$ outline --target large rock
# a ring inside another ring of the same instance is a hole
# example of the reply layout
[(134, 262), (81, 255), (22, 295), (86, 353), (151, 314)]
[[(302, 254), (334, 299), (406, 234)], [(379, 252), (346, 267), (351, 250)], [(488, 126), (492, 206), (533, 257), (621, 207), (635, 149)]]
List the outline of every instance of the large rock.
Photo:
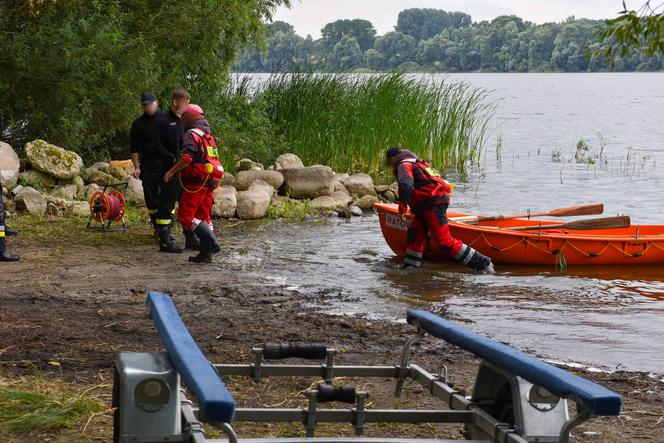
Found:
[(88, 202), (78, 201), (74, 201), (70, 202), (66, 202), (66, 211), (76, 216), (81, 217), (85, 217), (90, 215), (90, 206)]
[(247, 191), (243, 191), (237, 192), (237, 214), (239, 218), (244, 220), (251, 219), (259, 219), (264, 217), (270, 204), (274, 190), (271, 185), (261, 180), (255, 180)]
[(367, 195), (375, 196), (376, 194), (372, 179), (369, 175), (363, 173), (359, 173), (351, 176), (344, 180), (343, 184), (350, 193), (355, 195), (359, 197), (363, 197)]
[(335, 176), (335, 180), (342, 184), (351, 176), (347, 173), (336, 173)]
[(145, 207), (145, 200), (142, 182), (138, 179), (132, 176), (128, 180), (128, 185), (126, 193), (127, 200), (132, 203), (138, 207)]
[(76, 187), (79, 192), (82, 190), (85, 185), (85, 183), (81, 177), (79, 175), (72, 180), (72, 184)]
[(214, 204), (212, 210), (213, 217), (231, 218), (235, 215), (237, 207), (237, 192), (235, 187), (231, 186), (220, 186), (214, 192)]
[(346, 187), (340, 182), (339, 181), (335, 181), (334, 186), (334, 192), (342, 192), (348, 195), (350, 194)]
[(317, 197), (331, 195), (334, 190), (334, 173), (331, 168), (324, 166), (314, 166), (309, 167), (290, 169), (284, 169), (280, 171), (284, 177), (284, 185), (282, 188), (284, 193), (295, 199), (313, 199)]
[(9, 144), (0, 141), (0, 181), (10, 189), (16, 186), (18, 181), (20, 166), (20, 161), (18, 156)]
[(130, 174), (128, 170), (127, 169), (115, 166), (111, 166), (109, 167), (104, 169), (100, 169), (100, 171), (102, 171), (114, 177), (120, 181), (124, 181), (128, 178)]
[(36, 140), (26, 144), (25, 149), (27, 157), (33, 168), (59, 179), (64, 180), (68, 180), (72, 179), (80, 173), (83, 163), (81, 157), (77, 154), (46, 142), (42, 140)]
[(374, 204), (379, 203), (378, 197), (374, 195), (365, 195), (358, 200), (353, 203), (353, 207), (354, 206), (358, 207), (364, 211), (368, 211), (373, 210)]
[(235, 186), (235, 176), (228, 172), (225, 172), (223, 177), (221, 181), (221, 186)]
[(39, 171), (33, 169), (20, 173), (18, 181), (22, 185), (28, 187), (32, 187), (36, 189), (45, 189), (50, 188), (56, 185), (57, 183), (56, 179), (46, 174)]
[(264, 168), (263, 165), (252, 160), (247, 158), (245, 158), (240, 160), (236, 163), (236, 171), (261, 170), (265, 169)]
[(98, 185), (94, 184), (89, 184), (83, 188), (81, 192), (79, 192), (78, 197), (81, 201), (82, 200), (89, 202), (93, 195), (103, 190), (103, 188)]
[(88, 182), (102, 186), (112, 185), (118, 182), (118, 179), (112, 175), (101, 170), (93, 171), (89, 177)]
[(269, 170), (258, 170), (254, 169), (254, 170), (243, 171), (239, 172), (235, 178), (235, 188), (239, 191), (245, 191), (249, 189), (252, 183), (256, 180), (262, 180), (272, 186), (276, 190), (280, 188), (284, 181), (284, 177), (280, 172)]
[(337, 203), (338, 206), (346, 206), (353, 200), (351, 196), (346, 192), (339, 191), (335, 191), (331, 196)]
[(350, 214), (353, 216), (354, 216), (358, 217), (363, 215), (363, 210), (357, 206), (351, 206), (349, 209)]
[(31, 187), (25, 187), (15, 196), (14, 200), (19, 210), (24, 210), (32, 214), (43, 216), (45, 214), (47, 209), (47, 201), (38, 191)]
[(275, 166), (276, 170), (289, 169), (294, 169), (303, 168), (304, 165), (300, 158), (296, 155), (291, 153), (281, 154), (275, 161)]
[(93, 170), (97, 170), (106, 169), (110, 167), (110, 164), (106, 162), (96, 162), (88, 168), (87, 169)]
[(321, 196), (314, 199), (310, 202), (310, 207), (313, 209), (319, 210), (327, 212), (335, 210), (339, 204), (333, 197), (329, 196)]
[(65, 184), (54, 189), (52, 193), (54, 196), (62, 198), (68, 200), (75, 200), (77, 196), (78, 190), (75, 184)]

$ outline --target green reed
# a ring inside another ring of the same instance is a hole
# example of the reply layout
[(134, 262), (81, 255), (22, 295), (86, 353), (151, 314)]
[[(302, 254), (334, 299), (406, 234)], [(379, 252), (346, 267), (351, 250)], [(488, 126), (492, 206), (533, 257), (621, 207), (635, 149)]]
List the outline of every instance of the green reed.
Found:
[(275, 74), (270, 78), (260, 96), (267, 112), (288, 149), (299, 156), (305, 163), (331, 165), (336, 171), (349, 172), (363, 171), (378, 175), (382, 169), (384, 150), (391, 146), (400, 146), (409, 149), (443, 169), (453, 168), (462, 171), (470, 164), (478, 162), (485, 142), (494, 105), (489, 99), (487, 90), (474, 87), (465, 82), (421, 80), (402, 74), (387, 74), (373, 75)]

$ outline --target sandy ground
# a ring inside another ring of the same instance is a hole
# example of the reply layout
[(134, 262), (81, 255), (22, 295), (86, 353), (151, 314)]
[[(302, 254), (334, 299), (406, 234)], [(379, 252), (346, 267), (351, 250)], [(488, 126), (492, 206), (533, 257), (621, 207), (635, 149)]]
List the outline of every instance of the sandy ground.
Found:
[[(114, 238), (73, 228), (43, 232), (39, 228), (19, 220), (15, 222), (23, 231), (22, 237), (10, 239), (11, 249), (24, 257), (19, 264), (0, 264), (0, 374), (7, 377), (36, 374), (73, 384), (88, 395), (110, 402), (113, 363), (116, 353), (122, 351), (158, 351), (162, 347), (147, 315), (145, 298), (148, 291), (155, 290), (171, 293), (192, 334), (212, 362), (251, 362), (251, 346), (268, 341), (325, 342), (341, 350), (339, 363), (397, 364), (402, 344), (415, 332), (411, 326), (351, 317), (325, 315), (306, 306), (325, 305), (325, 292), (305, 295), (259, 281), (223, 254), (211, 265), (189, 265), (185, 255), (158, 254), (146, 226), (127, 234), (113, 234)], [(624, 396), (624, 414), (617, 418), (601, 418), (584, 425), (576, 433), (580, 441), (599, 442), (664, 441), (664, 386), (645, 374), (633, 373), (594, 374), (583, 374)], [(233, 378), (227, 382), (241, 405), (254, 404), (304, 406), (302, 393), (314, 380), (270, 380), (259, 385)], [(478, 361), (471, 356), (439, 341), (428, 340), (416, 348), (414, 361), (434, 372), (446, 363), (455, 386), (471, 389)], [(88, 418), (84, 429), (72, 429), (37, 435), (0, 435), (0, 441), (110, 441), (112, 433), (111, 411)], [(371, 395), (370, 407), (414, 406), (423, 408), (440, 406), (410, 384), (404, 400), (396, 401), (391, 396), (392, 384), (380, 379), (362, 385)], [(246, 225), (226, 226), (219, 228), (225, 252), (255, 247)], [(411, 427), (407, 434), (435, 437), (460, 437), (460, 425)], [(301, 426), (269, 426), (251, 427), (240, 425), (241, 435), (294, 435), (301, 431)], [(395, 427), (371, 426), (366, 433), (371, 436), (395, 435)], [(352, 434), (351, 426), (322, 429), (323, 434)], [(47, 364), (54, 361), (60, 363), (59, 367)]]

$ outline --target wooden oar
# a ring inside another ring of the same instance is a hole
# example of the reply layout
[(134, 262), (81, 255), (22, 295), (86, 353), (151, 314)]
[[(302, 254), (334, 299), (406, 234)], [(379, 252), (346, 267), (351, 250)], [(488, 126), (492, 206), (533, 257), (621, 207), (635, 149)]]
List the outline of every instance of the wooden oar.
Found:
[(508, 219), (526, 218), (550, 216), (555, 217), (566, 217), (592, 215), (602, 214), (604, 210), (604, 204), (589, 204), (586, 205), (555, 209), (547, 212), (521, 214), (503, 215), (481, 217), (473, 216), (456, 217), (449, 219), (452, 221), (466, 223), (475, 223), (483, 221), (510, 220)]
[(517, 227), (503, 228), (506, 230), (518, 231), (539, 230), (563, 229), (570, 230), (592, 230), (615, 229), (629, 228), (631, 225), (631, 220), (629, 216), (617, 216), (615, 217), (599, 218), (595, 219), (581, 220), (560, 224), (554, 224), (552, 225), (546, 224)]

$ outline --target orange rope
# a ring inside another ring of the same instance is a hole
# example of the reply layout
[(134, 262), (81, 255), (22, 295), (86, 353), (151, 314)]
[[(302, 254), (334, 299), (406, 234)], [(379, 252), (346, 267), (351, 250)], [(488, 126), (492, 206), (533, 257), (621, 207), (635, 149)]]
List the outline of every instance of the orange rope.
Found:
[(664, 247), (660, 246), (657, 242), (651, 241), (647, 242), (647, 246), (641, 254), (630, 254), (615, 244), (611, 241), (607, 241), (606, 246), (596, 253), (589, 253), (581, 249), (566, 239), (561, 247), (555, 252), (543, 248), (532, 242), (530, 238), (522, 238), (517, 241), (508, 247), (502, 248), (493, 245), (485, 235), (481, 233), (467, 245), (473, 247), (477, 243), (482, 240), (492, 249), (500, 253), (506, 252), (524, 243), (528, 246), (550, 255), (557, 255), (563, 253), (565, 249), (569, 246), (580, 254), (586, 257), (600, 257), (611, 247), (626, 256), (633, 258), (644, 257), (651, 247), (664, 251)]

